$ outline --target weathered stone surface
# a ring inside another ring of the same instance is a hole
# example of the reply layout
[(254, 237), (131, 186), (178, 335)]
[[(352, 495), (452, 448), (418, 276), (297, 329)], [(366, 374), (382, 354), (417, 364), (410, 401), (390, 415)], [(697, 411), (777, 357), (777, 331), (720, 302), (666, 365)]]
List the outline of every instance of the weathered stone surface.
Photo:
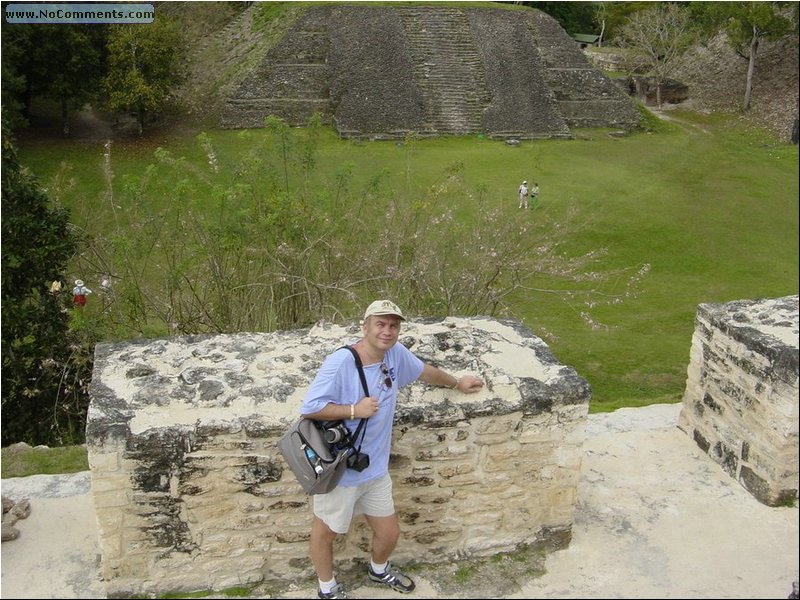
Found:
[(699, 305), (698, 309), (679, 427), (693, 438), (699, 447), (716, 461), (732, 477), (736, 479), (761, 502), (773, 507), (798, 498), (798, 295), (781, 298)]
[(266, 116), (274, 113), (294, 125), (303, 125), (315, 110), (345, 137), (400, 138), (412, 131), (421, 136), (484, 133), (492, 137), (522, 139), (570, 136), (569, 127), (611, 126), (632, 129), (639, 125), (639, 116), (632, 99), (587, 60), (580, 49), (553, 18), (538, 10), (512, 11), (482, 7), (323, 5), (309, 8), (227, 102), (221, 125), (229, 128), (262, 127)]
[[(325, 356), (344, 343), (360, 338), (358, 326), (321, 325), (304, 331), (180, 338), (97, 345), (87, 432), (87, 442), (102, 559), (101, 570), (111, 595), (224, 588), (236, 572), (242, 584), (267, 579), (291, 580), (312, 574), (306, 548), (311, 520), (309, 502), (276, 449), (277, 440), (297, 413), (302, 397)], [(424, 360), (455, 374), (478, 373), (488, 385), (475, 396), (416, 383), (403, 389), (398, 403), (390, 468), (405, 535), (394, 556), (399, 560), (436, 562), (444, 557), (485, 556), (530, 543), (545, 548), (564, 547), (571, 535), (590, 387), (575, 371), (558, 363), (545, 344), (514, 320), (449, 318), (405, 323), (400, 341)], [(337, 560), (348, 562), (363, 557), (371, 538), (359, 520), (337, 544)]]

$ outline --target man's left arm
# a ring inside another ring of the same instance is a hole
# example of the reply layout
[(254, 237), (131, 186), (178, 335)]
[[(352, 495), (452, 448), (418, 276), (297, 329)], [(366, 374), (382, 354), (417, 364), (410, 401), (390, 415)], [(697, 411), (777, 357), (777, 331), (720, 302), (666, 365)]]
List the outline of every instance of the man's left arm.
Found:
[(436, 367), (426, 363), (420, 376), (419, 379), (425, 383), (432, 385), (451, 388), (467, 394), (478, 392), (483, 388), (484, 382), (479, 378), (472, 375), (465, 375), (457, 378)]

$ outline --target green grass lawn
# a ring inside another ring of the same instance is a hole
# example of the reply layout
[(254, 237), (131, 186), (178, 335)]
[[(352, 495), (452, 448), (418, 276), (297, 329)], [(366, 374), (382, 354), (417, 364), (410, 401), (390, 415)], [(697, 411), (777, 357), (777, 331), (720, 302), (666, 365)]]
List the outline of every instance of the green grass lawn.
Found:
[[(574, 209), (574, 232), (566, 250), (577, 253), (604, 247), (607, 251), (596, 267), (601, 273), (623, 268), (626, 274), (599, 284), (596, 298), (614, 300), (589, 307), (565, 290), (519, 292), (509, 299), (507, 310), (548, 343), (557, 358), (589, 381), (593, 389), (592, 412), (681, 400), (697, 304), (798, 294), (798, 147), (778, 142), (762, 131), (744, 128), (736, 119), (671, 111), (678, 122), (659, 124), (655, 131), (620, 138), (608, 136), (608, 130), (577, 130), (573, 140), (524, 141), (517, 147), (478, 136), (423, 139), (412, 142), (340, 140), (329, 130), (322, 131), (315, 170), (303, 179), (291, 177), (292, 193), (313, 207), (328, 208), (337, 172), (349, 171), (351, 189), (366, 189), (375, 181), (394, 190), (401, 201), (438, 184), (453, 165), (460, 164), (469, 193), (449, 201), (459, 218), (471, 220), (480, 209), (498, 208), (508, 220), (538, 220), (545, 214), (561, 218)], [(150, 211), (154, 214), (190, 201), (194, 207), (215, 206), (219, 190), (237, 184), (237, 167), (249, 151), (272, 152), (263, 131), (208, 131), (221, 174), (210, 178), (207, 153), (193, 134), (155, 134), (143, 140), (116, 140), (111, 147), (114, 201), (108, 198), (101, 141), (22, 140), (19, 154), (54, 198), (72, 211), (72, 221), (84, 232), (108, 235), (117, 227), (128, 227), (112, 204), (139, 200), (126, 190), (148, 178)], [(516, 188), (523, 179), (537, 182), (542, 191), (537, 206), (526, 213), (517, 209)], [(154, 167), (156, 148), (168, 149), (173, 165)], [(644, 275), (626, 296), (627, 278), (642, 268)], [(552, 290), (556, 282), (533, 278), (529, 287)], [(282, 172), (263, 174), (281, 180)], [(374, 219), (384, 218), (376, 208)]]
[(63, 474), (79, 472), (89, 470), (87, 452), (85, 445), (66, 446), (53, 448), (23, 445), (18, 444), (2, 448), (2, 468), (0, 472), (3, 478), (23, 477), (36, 474)]

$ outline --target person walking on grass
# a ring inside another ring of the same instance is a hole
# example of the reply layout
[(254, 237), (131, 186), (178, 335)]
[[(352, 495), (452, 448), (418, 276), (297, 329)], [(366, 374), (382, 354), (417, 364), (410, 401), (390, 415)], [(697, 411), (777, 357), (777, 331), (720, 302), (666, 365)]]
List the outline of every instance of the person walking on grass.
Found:
[(73, 297), (73, 304), (77, 307), (82, 309), (86, 304), (87, 296), (92, 293), (92, 290), (85, 286), (84, 282), (78, 278), (75, 282), (75, 286), (72, 291)]
[(379, 300), (370, 304), (363, 315), (362, 338), (352, 344), (362, 363), (370, 395), (365, 397), (352, 353), (342, 347), (326, 357), (302, 402), (300, 412), (306, 418), (321, 420), (344, 420), (349, 430), (354, 431), (359, 419), (368, 419), (360, 450), (370, 456), (369, 465), (361, 471), (348, 468), (336, 488), (329, 493), (313, 495), (313, 520), (310, 539), (310, 557), (318, 578), (318, 598), (348, 598), (346, 591), (336, 580), (333, 570), (333, 544), (337, 535), (347, 533), (353, 517), (363, 514), (372, 532), (371, 559), (367, 574), (369, 580), (407, 594), (416, 588), (414, 581), (388, 560), (400, 537), (400, 527), (393, 500), (392, 483), (388, 467), (395, 410), (399, 388), (418, 380), (431, 385), (445, 387), (467, 394), (478, 392), (485, 385), (481, 379), (472, 375), (464, 375), (458, 378), (422, 361), (398, 341), (401, 325), (405, 318), (399, 307), (389, 300)]
[(519, 204), (518, 208), (528, 208), (528, 191), (527, 181), (523, 181), (519, 188), (518, 187)]

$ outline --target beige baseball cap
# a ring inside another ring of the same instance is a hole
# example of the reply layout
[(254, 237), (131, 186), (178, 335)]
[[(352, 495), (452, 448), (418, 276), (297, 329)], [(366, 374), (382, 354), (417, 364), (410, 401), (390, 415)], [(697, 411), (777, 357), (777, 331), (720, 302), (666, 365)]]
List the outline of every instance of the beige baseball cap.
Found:
[(368, 306), (364, 314), (365, 321), (369, 316), (386, 315), (394, 315), (398, 317), (402, 320), (405, 320), (401, 310), (396, 304), (388, 300), (376, 300)]

